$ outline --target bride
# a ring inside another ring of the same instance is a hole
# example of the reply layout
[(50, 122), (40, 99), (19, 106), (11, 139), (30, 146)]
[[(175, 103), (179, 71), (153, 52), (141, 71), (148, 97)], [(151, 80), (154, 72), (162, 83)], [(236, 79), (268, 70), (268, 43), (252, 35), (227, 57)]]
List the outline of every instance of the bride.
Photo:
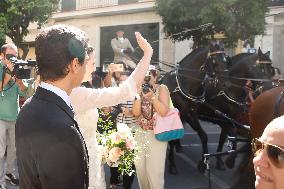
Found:
[[(71, 95), (71, 99), (72, 103), (75, 113), (75, 117), (77, 121), (86, 144), (88, 150), (89, 158), (89, 189), (106, 189), (105, 179), (101, 157), (101, 152), (98, 145), (96, 138), (97, 123), (98, 117), (98, 113), (97, 108), (109, 106), (113, 106), (125, 101), (134, 99), (137, 89), (142, 83), (146, 74), (153, 52), (151, 45), (143, 38), (139, 32), (135, 32), (136, 38), (138, 44), (143, 51), (144, 55), (140, 61), (136, 68), (132, 73), (131, 76), (118, 87), (107, 88), (99, 89), (88, 89), (80, 87), (73, 89)], [(91, 77), (91, 74), (94, 70), (94, 63), (92, 59), (94, 59), (94, 54), (90, 54), (89, 61), (88, 61), (86, 69), (85, 77)]]

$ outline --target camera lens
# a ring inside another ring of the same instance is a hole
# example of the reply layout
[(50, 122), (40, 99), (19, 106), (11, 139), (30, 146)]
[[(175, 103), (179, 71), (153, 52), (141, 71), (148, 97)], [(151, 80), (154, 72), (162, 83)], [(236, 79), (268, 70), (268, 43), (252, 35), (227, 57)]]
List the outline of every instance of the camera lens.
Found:
[(11, 58), (15, 58), (17, 57), (12, 54), (6, 54), (6, 57), (5, 55), (6, 59), (10, 60)]
[(153, 88), (152, 85), (148, 84), (150, 83), (146, 83), (142, 85), (142, 91), (145, 95), (146, 94), (151, 91), (149, 90)]

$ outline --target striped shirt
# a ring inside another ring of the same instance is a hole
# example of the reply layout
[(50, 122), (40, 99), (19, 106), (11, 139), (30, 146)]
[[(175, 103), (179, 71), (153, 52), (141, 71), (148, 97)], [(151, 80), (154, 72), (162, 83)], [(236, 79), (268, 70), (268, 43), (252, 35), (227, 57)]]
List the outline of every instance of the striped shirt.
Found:
[[(133, 124), (137, 123), (137, 119), (132, 115), (128, 116), (126, 116), (122, 113), (118, 114), (116, 121), (119, 123), (129, 124)], [(132, 110), (133, 104), (134, 101), (128, 101), (125, 103), (121, 103), (122, 107), (127, 108), (130, 110)]]

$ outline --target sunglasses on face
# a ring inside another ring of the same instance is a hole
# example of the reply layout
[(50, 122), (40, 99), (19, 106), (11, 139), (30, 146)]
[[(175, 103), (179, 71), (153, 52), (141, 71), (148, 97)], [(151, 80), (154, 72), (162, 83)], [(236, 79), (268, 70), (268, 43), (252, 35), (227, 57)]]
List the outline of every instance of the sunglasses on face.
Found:
[(270, 144), (266, 142), (264, 142), (258, 139), (253, 139), (252, 144), (252, 148), (255, 155), (255, 156), (260, 155), (258, 154), (264, 150), (266, 151), (267, 155), (270, 160), (275, 166), (279, 168), (283, 168), (284, 166), (284, 150), (280, 147), (279, 146)]

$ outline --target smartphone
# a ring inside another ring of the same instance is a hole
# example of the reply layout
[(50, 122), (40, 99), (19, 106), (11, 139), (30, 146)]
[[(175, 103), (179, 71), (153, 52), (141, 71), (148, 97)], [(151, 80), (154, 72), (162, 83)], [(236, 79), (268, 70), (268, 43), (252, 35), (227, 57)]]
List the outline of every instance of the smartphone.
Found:
[(108, 68), (110, 64), (103, 64), (102, 71), (103, 72), (108, 72), (109, 71)]
[(122, 64), (112, 64), (108, 65), (111, 66), (109, 68), (114, 72), (123, 72), (124, 70), (124, 65)]

